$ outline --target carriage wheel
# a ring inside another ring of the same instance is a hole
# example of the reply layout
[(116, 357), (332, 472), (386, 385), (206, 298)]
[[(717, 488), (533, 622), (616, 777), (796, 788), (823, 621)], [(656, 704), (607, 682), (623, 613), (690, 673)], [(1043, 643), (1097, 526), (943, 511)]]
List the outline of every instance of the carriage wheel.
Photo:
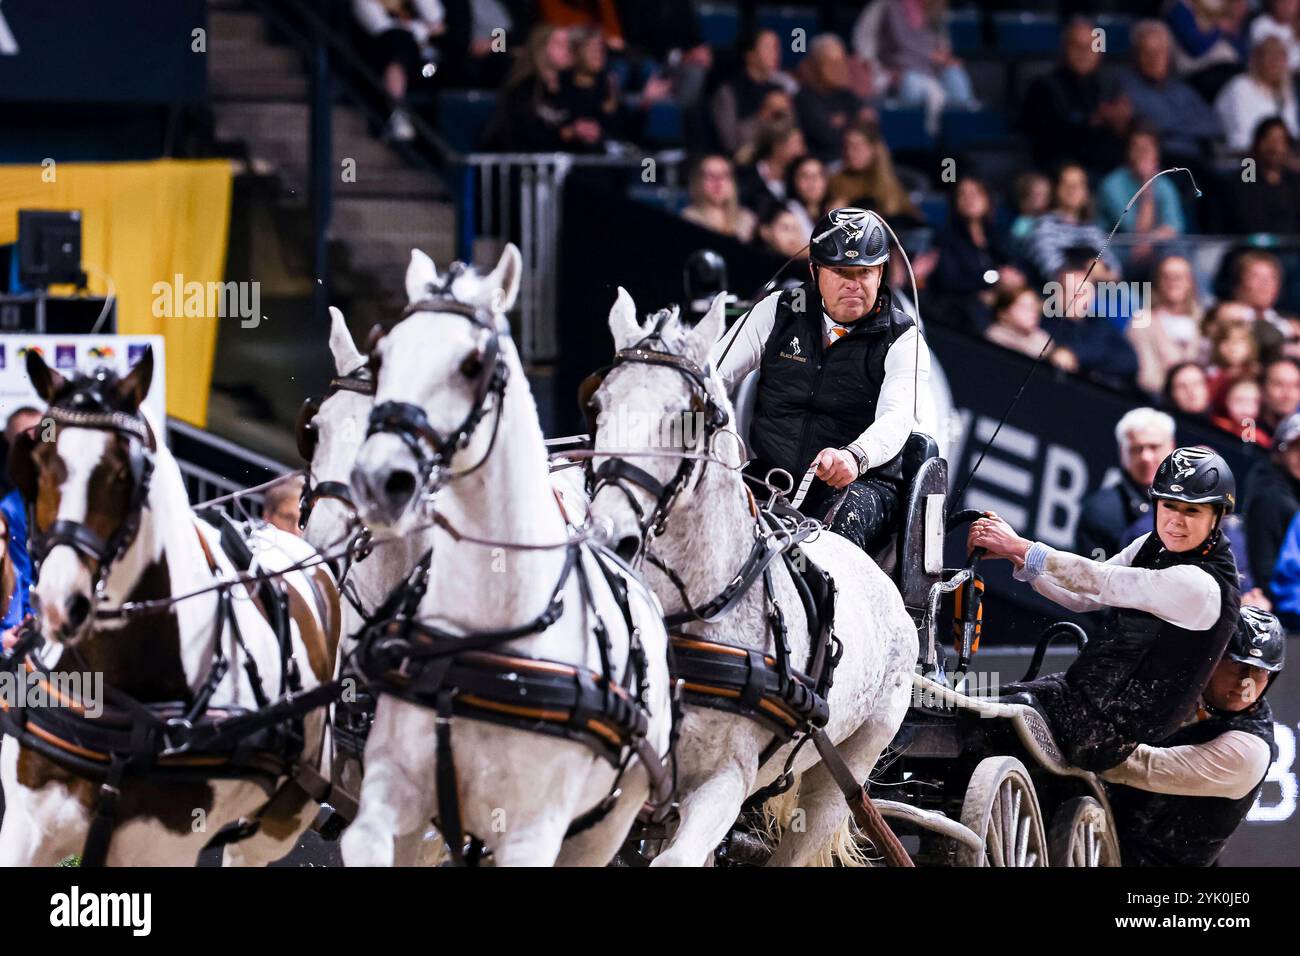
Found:
[(962, 808), (961, 823), (982, 837), (983, 845), (978, 851), (962, 844), (957, 851), (957, 865), (976, 867), (1044, 867), (1048, 865), (1047, 845), (1041, 813), (1030, 776), (1021, 762), (1011, 756), (987, 757), (979, 763), (968, 785)]
[(1049, 835), (1050, 863), (1056, 867), (1108, 867), (1120, 865), (1120, 856), (1114, 832), (1100, 803), (1091, 796), (1081, 796), (1065, 801), (1053, 816)]

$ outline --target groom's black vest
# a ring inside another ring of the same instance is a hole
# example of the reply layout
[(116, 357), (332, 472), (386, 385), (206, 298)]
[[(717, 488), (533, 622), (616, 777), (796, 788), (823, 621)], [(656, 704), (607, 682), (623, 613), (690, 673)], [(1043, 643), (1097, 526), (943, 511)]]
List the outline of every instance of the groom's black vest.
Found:
[[(763, 349), (756, 402), (749, 437), (755, 455), (765, 468), (781, 467), (798, 481), (822, 448), (841, 448), (854, 441), (874, 420), (883, 379), (886, 354), (893, 342), (914, 323), (894, 302), (890, 290), (882, 285), (874, 308), (830, 348), (826, 348), (821, 303), (815, 284), (809, 282), (779, 294), (773, 329)], [(899, 480), (899, 456), (870, 472), (871, 476)]]
[[(1230, 798), (1160, 794), (1120, 785), (1109, 785), (1110, 796), (1125, 866), (1210, 866), (1219, 855), (1228, 839), (1246, 816), (1263, 786), (1262, 776), (1250, 793), (1236, 800)], [(1220, 714), (1184, 727), (1159, 743), (1161, 747), (1202, 744), (1232, 730), (1250, 733), (1268, 744), (1274, 761), (1279, 753), (1274, 739), (1272, 714), (1267, 702), (1262, 701), (1247, 712), (1236, 714)]]

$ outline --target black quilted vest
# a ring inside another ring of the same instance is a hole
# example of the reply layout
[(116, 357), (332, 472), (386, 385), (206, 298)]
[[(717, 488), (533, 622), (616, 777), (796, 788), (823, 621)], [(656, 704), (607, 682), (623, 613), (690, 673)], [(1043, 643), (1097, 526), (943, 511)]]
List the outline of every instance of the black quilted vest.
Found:
[(1066, 681), (1101, 711), (1117, 736), (1136, 743), (1153, 743), (1173, 733), (1194, 714), (1196, 703), (1237, 624), (1240, 602), (1238, 571), (1227, 538), (1218, 530), (1214, 531), (1210, 546), (1176, 554), (1165, 549), (1153, 531), (1133, 559), (1132, 567), (1158, 569), (1191, 563), (1207, 571), (1219, 586), (1221, 599), (1218, 620), (1208, 629), (1200, 632), (1178, 627), (1145, 611), (1117, 608), (1109, 631), (1090, 643), (1066, 672)]
[[(1210, 866), (1218, 857), (1226, 842), (1248, 813), (1263, 785), (1262, 777), (1252, 791), (1240, 799), (1159, 794), (1119, 785), (1110, 785), (1111, 802), (1117, 825), (1123, 864), (1129, 866)], [(1186, 726), (1159, 743), (1163, 747), (1204, 743), (1230, 730), (1246, 731), (1268, 743), (1274, 761), (1279, 753), (1273, 737), (1273, 720), (1268, 703), (1262, 701), (1247, 712), (1229, 715), (1217, 715)]]
[[(882, 285), (875, 307), (830, 348), (825, 345), (821, 301), (813, 282), (780, 293), (772, 332), (766, 342), (760, 366), (760, 377), (749, 442), (764, 468), (779, 467), (789, 471), (797, 483), (822, 448), (841, 448), (854, 441), (873, 422), (883, 380), (886, 355), (891, 344), (914, 323), (894, 302), (888, 287)], [(870, 472), (873, 476), (898, 480), (901, 475), (898, 458)]]

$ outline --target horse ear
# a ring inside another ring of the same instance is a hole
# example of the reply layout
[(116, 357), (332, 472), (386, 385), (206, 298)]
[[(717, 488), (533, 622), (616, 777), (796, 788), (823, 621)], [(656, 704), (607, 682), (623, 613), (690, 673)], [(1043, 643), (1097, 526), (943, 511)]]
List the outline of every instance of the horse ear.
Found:
[(438, 284), (438, 278), (436, 268), (433, 261), (423, 252), (413, 248), (411, 255), (411, 260), (406, 274), (405, 283), (409, 303), (414, 303), (428, 297), (431, 288), (436, 288)]
[(30, 381), (40, 397), (47, 403), (52, 402), (56, 394), (62, 389), (66, 380), (60, 373), (48, 367), (43, 358), (35, 349), (28, 349), (26, 353), (26, 368)]
[(147, 345), (140, 360), (127, 376), (120, 381), (116, 387), (119, 399), (124, 407), (134, 412), (142, 405), (150, 389), (154, 367), (152, 347)]
[(611, 309), (609, 317), (609, 326), (614, 339), (616, 349), (623, 349), (642, 337), (642, 331), (637, 319), (636, 306), (630, 294), (620, 285), (616, 300)]
[(329, 346), (334, 359), (337, 374), (341, 376), (363, 364), (364, 358), (356, 347), (343, 313), (333, 305), (329, 309), (331, 320), (331, 329)]
[(708, 311), (687, 336), (686, 351), (687, 357), (702, 367), (708, 362), (713, 348), (722, 336), (724, 327), (726, 292), (719, 292), (715, 297)]
[(514, 307), (520, 287), (522, 275), (522, 258), (519, 249), (512, 243), (507, 243), (496, 267), (485, 279), (485, 286), (489, 291), (491, 299), (487, 304), (494, 313), (507, 313)]

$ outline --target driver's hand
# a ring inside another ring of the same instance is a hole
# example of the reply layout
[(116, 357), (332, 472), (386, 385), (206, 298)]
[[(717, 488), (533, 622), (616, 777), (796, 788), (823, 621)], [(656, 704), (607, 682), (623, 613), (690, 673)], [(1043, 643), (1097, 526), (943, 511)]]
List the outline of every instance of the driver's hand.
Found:
[(817, 468), (816, 476), (834, 488), (841, 489), (858, 478), (858, 464), (853, 455), (846, 450), (834, 448), (824, 448), (814, 462)]

